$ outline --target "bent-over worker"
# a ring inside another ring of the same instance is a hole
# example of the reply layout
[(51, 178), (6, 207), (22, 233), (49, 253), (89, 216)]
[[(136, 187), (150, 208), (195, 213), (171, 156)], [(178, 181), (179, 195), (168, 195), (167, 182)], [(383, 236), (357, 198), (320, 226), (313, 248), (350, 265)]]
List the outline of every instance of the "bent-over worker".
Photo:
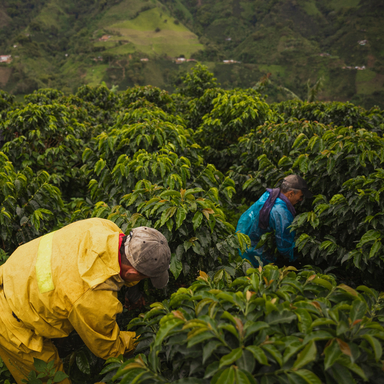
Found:
[[(75, 329), (87, 346), (95, 355), (104, 359), (115, 357), (133, 350), (136, 344), (135, 332), (121, 332), (116, 322), (116, 315), (124, 309), (116, 294), (125, 285), (131, 286), (146, 278), (150, 278), (155, 288), (162, 288), (167, 284), (171, 253), (166, 239), (161, 233), (154, 229), (147, 227), (134, 228), (127, 237), (112, 221), (96, 218), (79, 221), (20, 246), (0, 268), (0, 355), (18, 384), (33, 370), (34, 356), (46, 362), (54, 360), (56, 370), (63, 371), (63, 366), (55, 347), (50, 339), (66, 337)], [(71, 383), (67, 378), (64, 383)]]
[(268, 189), (239, 219), (236, 230), (249, 236), (251, 241), (251, 248), (241, 255), (245, 259), (249, 260), (255, 268), (259, 265), (257, 257), (265, 264), (276, 262), (276, 257), (268, 252), (263, 245), (258, 249), (255, 248), (263, 235), (274, 230), (277, 248), (280, 254), (285, 257), (291, 262), (295, 260), (294, 252), (295, 242), (294, 244), (295, 232), (291, 232), (289, 227), (292, 223), (296, 213), (294, 207), (298, 202), (302, 201), (303, 197), (311, 198), (312, 194), (308, 189), (307, 184), (303, 178), (297, 175), (289, 175), (283, 179), (282, 183), (280, 188)]

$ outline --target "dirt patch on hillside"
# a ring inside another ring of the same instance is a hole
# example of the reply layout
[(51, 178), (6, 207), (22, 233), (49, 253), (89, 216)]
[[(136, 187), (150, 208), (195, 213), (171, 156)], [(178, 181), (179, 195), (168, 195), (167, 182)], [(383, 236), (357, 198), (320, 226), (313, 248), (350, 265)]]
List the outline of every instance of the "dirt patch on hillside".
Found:
[(12, 69), (10, 68), (6, 68), (0, 67), (0, 86), (4, 86), (7, 84), (12, 72)]
[(0, 29), (5, 27), (6, 26), (10, 23), (11, 19), (7, 14), (5, 11), (0, 8)]

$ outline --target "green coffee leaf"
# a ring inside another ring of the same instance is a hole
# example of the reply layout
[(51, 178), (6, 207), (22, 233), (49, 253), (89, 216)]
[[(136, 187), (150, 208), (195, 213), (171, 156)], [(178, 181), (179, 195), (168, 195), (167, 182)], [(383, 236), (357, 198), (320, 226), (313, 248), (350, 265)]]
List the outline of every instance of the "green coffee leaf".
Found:
[(220, 368), (226, 365), (230, 365), (232, 364), (241, 357), (243, 352), (242, 348), (237, 348), (233, 350), (228, 354), (223, 356), (220, 360)]
[(306, 143), (308, 140), (307, 136), (303, 133), (300, 133), (297, 137), (292, 146), (292, 150), (293, 149), (300, 146), (302, 143)]
[(177, 208), (176, 219), (176, 226), (175, 230), (176, 230), (181, 226), (183, 222), (186, 218), (186, 212), (184, 208), (180, 207)]
[(221, 374), (216, 382), (216, 384), (233, 384), (235, 381), (235, 373), (233, 367), (231, 367), (226, 369), (221, 373)]
[[(182, 252), (180, 252), (180, 249), (184, 250), (182, 245), (179, 245), (176, 252), (177, 253), (171, 254), (171, 257), (170, 270), (176, 280), (180, 274), (182, 270), (182, 262), (181, 260)], [(178, 251), (179, 249), (179, 253)]]
[(196, 231), (200, 226), (202, 222), (203, 218), (203, 213), (202, 215), (201, 211), (197, 211), (194, 216), (192, 220), (193, 225), (193, 229)]
[(340, 349), (338, 344), (334, 338), (331, 343), (325, 348), (324, 352), (325, 356), (324, 365), (324, 369), (326, 370), (333, 366), (338, 359), (342, 355), (342, 351)]
[(357, 299), (353, 301), (351, 310), (350, 311), (349, 316), (351, 320), (352, 324), (353, 323), (357, 320), (362, 320), (367, 310), (367, 306), (365, 302), (360, 299)]
[(236, 384), (256, 384), (257, 382), (249, 372), (250, 371), (240, 369), (236, 369)]
[(203, 346), (203, 361), (202, 359), (203, 364), (205, 363), (208, 358), (212, 355), (213, 351), (219, 347), (219, 346), (223, 345), (221, 341), (217, 340), (212, 340)]
[(269, 327), (269, 324), (265, 322), (259, 321), (250, 323), (247, 323), (245, 324), (244, 329), (245, 334), (244, 335), (244, 340), (245, 340), (255, 333), (261, 331), (259, 330), (265, 329)]
[(294, 371), (295, 370), (299, 369), (312, 362), (316, 359), (317, 354), (317, 350), (315, 342), (312, 339), (312, 341), (308, 343), (304, 349), (299, 353), (297, 358), (293, 366)]
[(347, 384), (354, 383), (355, 381), (351, 373), (348, 369), (341, 365), (337, 363), (334, 363), (336, 364), (329, 369), (329, 373), (331, 374), (338, 384)]
[(381, 241), (377, 240), (376, 240), (372, 246), (370, 250), (369, 257), (370, 258), (374, 257), (379, 251), (381, 249), (381, 245), (382, 245)]
[(252, 353), (254, 357), (260, 364), (265, 365), (269, 365), (267, 357), (264, 352), (260, 347), (253, 345), (249, 346), (245, 348)]
[(374, 230), (370, 230), (364, 234), (357, 245), (357, 247), (361, 247), (367, 243), (372, 242), (370, 241), (375, 241), (380, 238), (381, 238), (381, 233), (378, 231)]
[(187, 347), (189, 348), (204, 341), (209, 340), (215, 337), (215, 335), (210, 331), (204, 331), (204, 329), (202, 329), (195, 333), (192, 337), (188, 337), (188, 342)]
[(300, 330), (304, 333), (307, 333), (310, 329), (312, 325), (312, 318), (308, 311), (304, 309), (300, 309), (300, 308), (294, 311), (299, 321), (299, 326)]
[(313, 340), (313, 341), (324, 340), (328, 340), (332, 338), (334, 336), (329, 332), (324, 330), (321, 330), (317, 331), (313, 331), (306, 335), (304, 339), (303, 343), (306, 344)]
[(90, 363), (86, 354), (83, 350), (76, 352), (76, 364), (80, 371), (85, 374), (88, 375), (90, 374), (90, 369), (91, 371), (90, 364)]
[(161, 344), (164, 339), (168, 334), (168, 333), (176, 327), (184, 323), (182, 320), (175, 318), (171, 319), (170, 319), (160, 326), (160, 327), (156, 335), (156, 338), (154, 343), (154, 347), (161, 345)]
[(265, 319), (266, 322), (270, 325), (285, 323), (289, 323), (293, 321), (297, 320), (297, 318), (296, 314), (292, 312), (287, 310), (284, 310), (281, 312), (274, 311), (267, 315)]
[(159, 195), (161, 198), (169, 196), (174, 196), (180, 198), (181, 198), (181, 195), (179, 191), (171, 190), (167, 190), (163, 192)]
[[(294, 371), (290, 377), (291, 378), (296, 375), (297, 376), (298, 376), (303, 380), (299, 382), (301, 383), (314, 384), (322, 384), (322, 381), (312, 372), (308, 370), (304, 369), (299, 369), (301, 370)], [(295, 381), (292, 382), (295, 383)]]
[(344, 284), (341, 284), (337, 286), (337, 288), (341, 288), (342, 289), (348, 293), (353, 296), (358, 296), (358, 293), (352, 288)]
[(219, 361), (214, 361), (214, 362), (208, 365), (205, 371), (204, 379), (205, 377), (205, 379), (210, 377), (217, 373), (219, 370)]
[(68, 374), (67, 376), (64, 372), (59, 371), (54, 375), (53, 382), (54, 382), (58, 383), (62, 381), (67, 378), (68, 378)]
[(47, 363), (44, 361), (34, 357), (34, 364), (33, 364), (35, 368), (38, 372), (44, 372), (47, 368)]
[(368, 379), (365, 373), (362, 368), (361, 368), (356, 364), (352, 362), (350, 358), (347, 357), (347, 358), (342, 359), (341, 357), (338, 361), (338, 364), (340, 364), (347, 368), (351, 371), (355, 373), (361, 377), (364, 381), (368, 381)]
[(188, 196), (192, 194), (192, 195), (196, 193), (204, 192), (205, 191), (201, 188), (191, 188), (193, 189), (189, 189), (185, 192), (184, 197), (184, 199), (188, 197)]
[(373, 350), (376, 361), (379, 361), (380, 357), (381, 358), (383, 351), (382, 352), (382, 347), (380, 343), (374, 336), (367, 334), (365, 335), (363, 335), (362, 338), (363, 338), (368, 341), (368, 342), (371, 346)]
[(163, 226), (168, 219), (172, 217), (175, 213), (177, 209), (177, 207), (173, 206), (171, 207), (170, 207), (164, 211), (163, 212), (161, 216), (161, 221), (160, 226)]
[(268, 352), (272, 357), (280, 366), (281, 368), (282, 364), (282, 356), (278, 349), (274, 346), (271, 344), (264, 344), (260, 346), (264, 351)]
[[(299, 338), (296, 338), (296, 340), (292, 340), (286, 341), (286, 345), (283, 356), (283, 364), (286, 364), (289, 360), (292, 357), (305, 347), (305, 346)], [(288, 338), (292, 338), (289, 335)]]
[(333, 288), (332, 284), (328, 281), (324, 279), (317, 277), (311, 282), (314, 284), (322, 286), (330, 290)]

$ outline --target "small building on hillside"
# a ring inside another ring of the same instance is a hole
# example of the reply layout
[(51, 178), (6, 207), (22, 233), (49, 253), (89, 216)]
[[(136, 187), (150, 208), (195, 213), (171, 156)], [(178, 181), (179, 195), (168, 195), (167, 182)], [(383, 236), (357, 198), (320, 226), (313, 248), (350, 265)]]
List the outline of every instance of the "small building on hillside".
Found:
[(99, 37), (99, 41), (103, 41), (103, 42), (107, 41), (112, 37), (109, 35), (103, 35), (100, 39)]
[(143, 62), (147, 62), (150, 60), (147, 58), (141, 58), (140, 61)]
[(180, 58), (176, 58), (175, 61), (176, 64), (180, 64), (187, 61), (186, 60), (186, 59), (182, 57), (178, 57)]
[(359, 70), (364, 70), (366, 69), (365, 65), (361, 66), (343, 66), (342, 69), (347, 69), (354, 70), (352, 69)]
[(0, 63), (10, 63), (12, 60), (12, 56), (10, 55), (0, 55)]

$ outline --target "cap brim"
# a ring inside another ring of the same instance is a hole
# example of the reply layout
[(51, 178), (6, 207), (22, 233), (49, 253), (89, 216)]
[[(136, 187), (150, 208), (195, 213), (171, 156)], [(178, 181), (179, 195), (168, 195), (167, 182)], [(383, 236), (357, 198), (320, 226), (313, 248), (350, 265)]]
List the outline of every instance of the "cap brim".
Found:
[(156, 277), (152, 277), (150, 278), (152, 283), (155, 288), (160, 289), (164, 288), (167, 284), (169, 280), (169, 275), (168, 270), (167, 270), (163, 272), (162, 275)]

